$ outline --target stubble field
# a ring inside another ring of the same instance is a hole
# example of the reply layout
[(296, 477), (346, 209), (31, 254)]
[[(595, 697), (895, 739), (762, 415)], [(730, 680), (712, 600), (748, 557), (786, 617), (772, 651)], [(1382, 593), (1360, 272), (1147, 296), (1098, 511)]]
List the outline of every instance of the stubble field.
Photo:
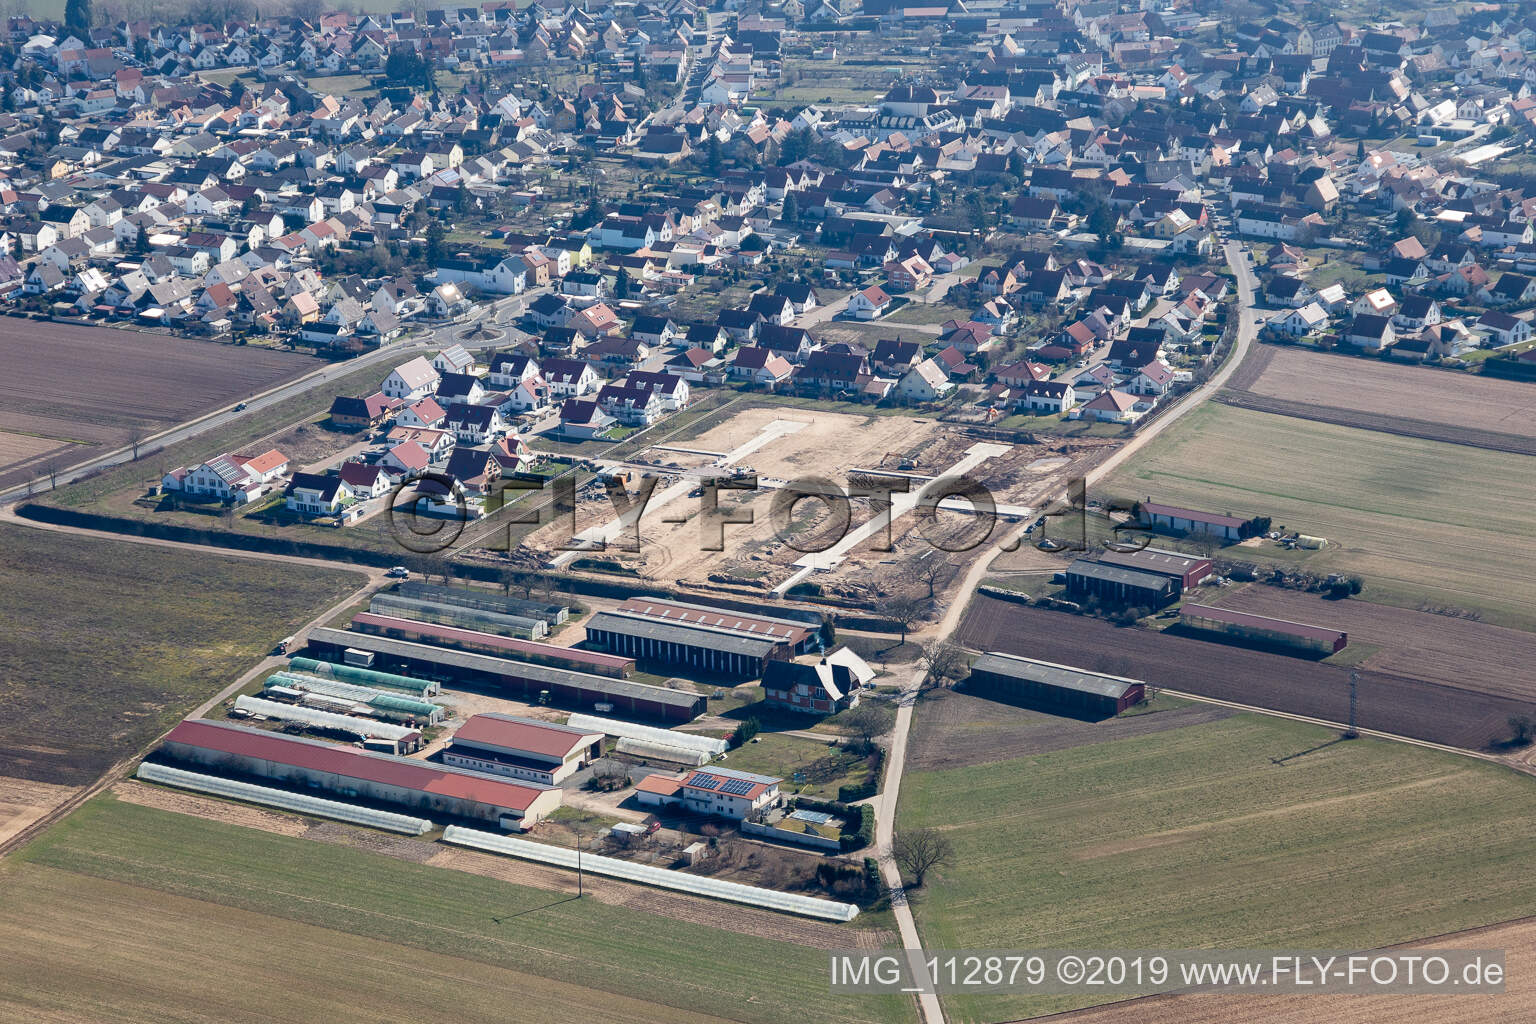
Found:
[(1365, 577), (1367, 599), (1413, 608), (1425, 604), (1476, 610), (1500, 624), (1536, 630), (1536, 522), (1527, 511), (1536, 503), (1536, 475), (1527, 456), (1345, 427), (1209, 404), (1191, 413), (1100, 486), (1104, 493), (1245, 516), (1270, 515), (1275, 526), (1327, 538), (1328, 548), (1301, 557), (1272, 546), (1227, 548), (1222, 553), (1234, 558), (1302, 564), (1310, 571), (1354, 573)]
[[(955, 847), (953, 862), (931, 878), (915, 907), (926, 947), (943, 949), (1248, 948), (1366, 949), (1530, 915), (1536, 911), (1536, 881), (1527, 870), (1526, 836), (1536, 824), (1536, 781), (1495, 766), (1386, 741), (1340, 742), (1330, 730), (1247, 714), (1216, 721), (957, 769), (912, 771), (904, 782), (898, 830), (930, 826), (945, 830)], [(977, 996), (946, 998), (946, 1010), (956, 1022), (997, 1022), (1082, 1006), (1092, 997)]]
[[(27, 953), (0, 960), (0, 1017), (21, 1006), (29, 1019), (95, 1020), (116, 988), (122, 987), (116, 1016), (164, 1017), (164, 1008), (184, 1008), (189, 1020), (344, 1020), (565, 1021), (580, 1019), (656, 1022), (718, 1020), (795, 1024), (814, 1019), (891, 1024), (914, 1019), (911, 1002), (901, 997), (836, 996), (807, 986), (827, 969), (824, 949), (712, 928), (707, 923), (657, 919), (650, 912), (399, 859), (341, 845), (276, 835), (97, 797), (26, 848), (2, 881), (10, 897), (0, 907), (0, 942)], [(367, 1008), (336, 1011), (341, 1000)]]

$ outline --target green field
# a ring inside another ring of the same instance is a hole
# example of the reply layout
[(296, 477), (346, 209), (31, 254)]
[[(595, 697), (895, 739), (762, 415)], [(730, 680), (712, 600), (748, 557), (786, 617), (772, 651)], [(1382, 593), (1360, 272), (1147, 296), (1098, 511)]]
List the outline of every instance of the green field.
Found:
[[(750, 1022), (803, 1024), (813, 998), (815, 1019), (881, 1022), (911, 1020), (911, 1002), (893, 997), (838, 997), (813, 984), (826, 974), (823, 950), (652, 915), (647, 912), (334, 845), (290, 838), (101, 798), (86, 805), (26, 849), (4, 885), (8, 897), (0, 907), (0, 936), (33, 928), (45, 936), (64, 932), (94, 945), (99, 911), (92, 900), (73, 900), (81, 919), (63, 928), (52, 893), (102, 893), (110, 911), (131, 902), (143, 918), (146, 940), (112, 946), (80, 966), (44, 962), (44, 983), (27, 971), (27, 958), (0, 957), (0, 995), (75, 1019), (90, 1018), (79, 993), (92, 993), (97, 976), (143, 972), (152, 976), (139, 984), (169, 989), (157, 997), (174, 1006), (222, 984), (222, 969), (199, 974), (156, 948), (168, 912), (193, 920), (242, 959), (288, 963), (306, 951), (325, 965), (325, 987), (250, 992), (243, 1018), (261, 1004), (293, 1021), (327, 1019), (328, 994), (371, 992), (373, 1020), (416, 1019), (408, 1009), (432, 993), (462, 1021), (626, 1020), (664, 1021), (718, 1018)], [(460, 993), (452, 983), (473, 974), (500, 976), (507, 985), (493, 1002), (484, 992)], [(400, 958), (404, 947), (422, 966), (405, 966), (381, 989), (370, 988), (382, 961)], [(252, 921), (269, 933), (269, 941), (241, 950), (230, 939)], [(526, 993), (512, 971), (536, 979)], [(147, 1016), (170, 1019), (161, 1005), (151, 1005)], [(579, 1006), (602, 1007), (597, 1013), (573, 1013)]]
[(0, 721), (0, 774), (69, 785), (88, 784), (119, 759), (134, 753), (202, 701), (218, 692), (293, 630), (364, 582), (356, 572), (298, 569), (278, 563), (69, 535), (10, 525), (0, 527), (0, 683), (7, 709)]
[(1314, 422), (1209, 403), (1184, 418), (1098, 487), (1101, 496), (1141, 498), (1220, 513), (1271, 516), (1276, 527), (1327, 538), (1330, 546), (1316, 553), (1289, 553), (1273, 545), (1224, 548), (1225, 557), (1299, 565), (1311, 571), (1361, 574), (1367, 600), (1409, 607), (1425, 605), (1471, 609), (1500, 624), (1536, 630), (1536, 521), (1528, 512), (1536, 501), (1536, 474), (1526, 456)]
[[(1536, 913), (1536, 878), (1528, 870), (1528, 837), (1536, 827), (1536, 783), (1495, 766), (1399, 744), (1366, 740), (1344, 742), (1326, 729), (1257, 716), (1240, 717), (964, 769), (910, 772), (903, 784), (898, 829), (933, 825), (947, 830), (956, 850), (954, 864), (930, 879), (915, 908), (925, 948), (1360, 948), (1424, 937)], [(946, 1001), (953, 1021), (997, 1021), (1068, 1008), (1091, 1000), (978, 996)]]

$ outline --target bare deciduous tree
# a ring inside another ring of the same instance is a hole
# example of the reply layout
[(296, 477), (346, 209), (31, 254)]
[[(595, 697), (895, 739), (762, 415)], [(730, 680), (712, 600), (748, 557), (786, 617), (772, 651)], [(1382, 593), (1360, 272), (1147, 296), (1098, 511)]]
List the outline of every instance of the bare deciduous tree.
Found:
[(924, 611), (923, 602), (914, 596), (903, 594), (898, 594), (885, 601), (884, 610), (888, 618), (899, 626), (901, 633), (900, 644), (905, 644), (908, 634), (915, 624), (922, 619)]
[(923, 686), (930, 689), (952, 685), (964, 679), (970, 669), (968, 655), (962, 647), (949, 640), (939, 640), (926, 645), (921, 656), (927, 670)]
[(886, 705), (864, 701), (855, 707), (843, 712), (836, 717), (836, 722), (845, 728), (867, 748), (872, 745), (877, 738), (889, 732), (893, 724), (892, 715)]
[(898, 834), (893, 841), (892, 855), (901, 870), (912, 877), (913, 888), (922, 888), (928, 872), (951, 862), (953, 855), (953, 847), (948, 837), (938, 830), (930, 828), (920, 828)]

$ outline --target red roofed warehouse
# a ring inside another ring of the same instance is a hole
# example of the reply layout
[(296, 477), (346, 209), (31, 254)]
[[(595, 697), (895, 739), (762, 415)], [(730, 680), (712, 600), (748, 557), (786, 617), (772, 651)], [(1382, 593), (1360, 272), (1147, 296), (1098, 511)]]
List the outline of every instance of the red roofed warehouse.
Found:
[(473, 715), (455, 734), (442, 756), (445, 764), (485, 773), (509, 776), (548, 785), (556, 785), (602, 755), (603, 733), (588, 733), (561, 725), (494, 713)]
[(188, 719), (171, 731), (160, 749), (166, 757), (220, 773), (241, 774), (319, 789), (342, 800), (363, 798), (431, 815), (446, 816), (489, 823), (508, 830), (524, 830), (560, 806), (563, 795), (559, 789), (501, 780), (459, 769), (221, 722)]
[(1207, 533), (1222, 539), (1235, 542), (1242, 539), (1240, 532), (1245, 520), (1229, 515), (1221, 515), (1147, 502), (1140, 504), (1140, 520), (1154, 529), (1174, 534), (1197, 533)]

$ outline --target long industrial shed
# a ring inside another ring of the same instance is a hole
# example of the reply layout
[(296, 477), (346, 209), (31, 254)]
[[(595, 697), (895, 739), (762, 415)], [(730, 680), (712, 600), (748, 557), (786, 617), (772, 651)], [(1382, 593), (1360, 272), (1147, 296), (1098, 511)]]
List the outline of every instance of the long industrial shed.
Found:
[(629, 714), (634, 717), (677, 722), (689, 722), (706, 712), (704, 695), (563, 669), (324, 627), (310, 630), (309, 643), (322, 657), (341, 661), (348, 649), (373, 653), (376, 663), (397, 671), (459, 685), (471, 685), (536, 699), (546, 690), (551, 701), (575, 709)]
[(223, 722), (187, 719), (174, 728), (159, 749), (162, 757), (222, 774), (237, 773), (312, 788), (346, 799), (364, 798), (418, 812), (484, 822), (509, 830), (524, 830), (561, 805), (561, 789), (513, 781), (411, 759), (285, 735)]

